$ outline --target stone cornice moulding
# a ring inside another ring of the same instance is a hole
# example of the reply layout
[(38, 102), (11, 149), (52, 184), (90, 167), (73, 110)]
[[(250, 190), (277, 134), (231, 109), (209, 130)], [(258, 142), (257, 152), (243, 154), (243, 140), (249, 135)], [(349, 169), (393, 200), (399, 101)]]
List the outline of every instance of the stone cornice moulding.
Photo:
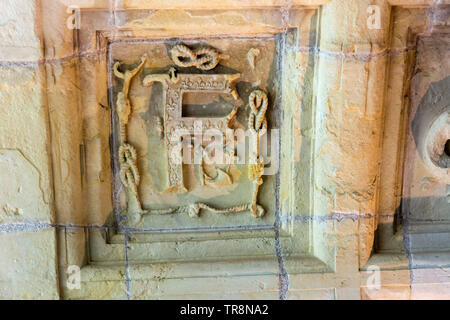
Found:
[[(85, 9), (102, 9), (109, 8), (119, 10), (148, 9), (156, 9), (154, 10), (167, 9), (171, 10), (175, 9), (196, 10), (227, 9), (240, 9), (257, 8), (280, 7), (318, 7), (328, 3), (333, 0), (256, 0), (252, 1), (232, 0), (167, 0), (163, 1), (159, 0), (127, 0), (117, 1), (117, 4), (112, 8), (109, 1), (98, 1), (95, 5), (89, 0), (82, 0), (75, 6)], [(61, 3), (67, 6), (72, 6), (73, 2), (69, 0), (60, 0)]]
[(432, 6), (434, 2), (435, 3), (440, 5), (448, 5), (450, 4), (450, 0), (443, 0), (439, 2), (441, 3), (436, 3), (438, 1), (434, 0), (387, 0), (390, 5), (393, 6), (415, 7), (427, 7)]
[[(91, 0), (80, 0), (76, 6), (83, 9), (104, 9), (108, 8), (117, 10), (150, 9), (158, 10), (163, 9), (207, 10), (218, 9), (240, 9), (257, 8), (280, 7), (296, 7), (300, 6), (311, 7), (318, 7), (327, 4), (333, 0), (256, 0), (252, 1), (232, 0), (168, 0), (164, 1), (158, 0), (126, 0), (118, 1), (115, 7), (112, 8), (109, 1), (99, 1), (93, 4)], [(385, 0), (392, 6), (417, 7), (429, 7), (436, 3), (436, 0)], [(63, 4), (69, 7), (73, 5), (72, 0), (58, 0)], [(438, 5), (450, 5), (450, 0), (442, 0)]]
[(332, 0), (259, 0), (253, 1), (231, 0), (176, 0), (161, 1), (159, 0), (130, 0), (125, 2), (125, 7), (129, 8), (145, 6), (156, 9), (171, 9), (175, 8), (190, 9), (228, 9), (235, 8), (239, 9), (244, 8), (271, 7), (282, 7), (287, 6), (291, 7), (296, 6), (318, 6), (326, 4)]

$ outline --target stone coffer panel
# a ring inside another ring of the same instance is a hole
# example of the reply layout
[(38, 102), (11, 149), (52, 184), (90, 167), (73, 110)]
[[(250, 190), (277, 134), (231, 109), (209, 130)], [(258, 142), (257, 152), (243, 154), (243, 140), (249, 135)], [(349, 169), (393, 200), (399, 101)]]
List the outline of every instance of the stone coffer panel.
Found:
[[(446, 80), (445, 42), (448, 13), (431, 8), (440, 18), (428, 22), (430, 0), (406, 0), (178, 1), (102, 1), (6, 0), (6, 18), (0, 24), (0, 95), (2, 99), (0, 137), (2, 177), (9, 181), (0, 193), (0, 231), (2, 239), (0, 297), (125, 298), (258, 298), (305, 299), (448, 297), (448, 225), (445, 210), (421, 210), (429, 204), (445, 209), (446, 180), (426, 166), (416, 144), (407, 115), (414, 119), (428, 88), (435, 92)], [(244, 163), (214, 165), (203, 163), (179, 167), (168, 159), (171, 130), (184, 129), (191, 138), (204, 126), (219, 129), (220, 137), (227, 127), (249, 129), (249, 121), (261, 130), (266, 119), (268, 131), (280, 129), (267, 155), (260, 149), (267, 170), (274, 154), (280, 169), (260, 177), (262, 164), (245, 162), (256, 154), (243, 155)], [(446, 163), (441, 142), (431, 149), (431, 165)], [(416, 210), (402, 223), (397, 212), (407, 213), (407, 200), (415, 200), (426, 205), (411, 205)], [(81, 266), (81, 288), (73, 289), (71, 281)], [(407, 171), (403, 190), (403, 164), (417, 166), (418, 170)], [(435, 61), (443, 60), (435, 74)], [(418, 73), (412, 73), (416, 56)], [(253, 120), (250, 100), (256, 109)], [(429, 200), (437, 194), (440, 202)], [(374, 278), (382, 286), (372, 286)]]
[(444, 32), (438, 32), (417, 36), (417, 51), (411, 88), (412, 95), (406, 149), (404, 185), (403, 189), (404, 195), (403, 214), (408, 223), (409, 244), (411, 252), (425, 252), (431, 250), (443, 251), (449, 249), (450, 233), (450, 176), (449, 172), (450, 158), (448, 149), (450, 133), (450, 98), (448, 89), (450, 85), (450, 49), (450, 36), (444, 26)]
[[(287, 11), (276, 8), (252, 8), (248, 10), (203, 10), (190, 12), (179, 10), (122, 10), (114, 13), (114, 28), (109, 10), (80, 10), (80, 24), (86, 26), (74, 32), (75, 46), (79, 58), (80, 97), (85, 137), (82, 162), (85, 215), (83, 223), (92, 226), (87, 229), (87, 254), (82, 272), (89, 274), (94, 266), (121, 266), (125, 263), (146, 265), (177, 264), (174, 276), (195, 277), (209, 275), (240, 274), (244, 263), (256, 274), (278, 274), (282, 257), (283, 268), (294, 273), (326, 271), (333, 268), (333, 246), (324, 246), (323, 240), (330, 225), (326, 220), (313, 221), (311, 208), (312, 184), (310, 180), (312, 155), (311, 136), (303, 137), (302, 156), (295, 155), (299, 130), (312, 130), (315, 57), (311, 48), (317, 41), (318, 10), (314, 7), (294, 7)], [(223, 162), (209, 163), (211, 143), (223, 139)], [(299, 121), (298, 100), (301, 93), (305, 94), (303, 120)], [(303, 177), (297, 193), (289, 193), (295, 183), (293, 175)], [(214, 25), (204, 15), (216, 17)], [(177, 157), (182, 158), (183, 164), (176, 163)], [(204, 261), (208, 261), (210, 267), (205, 270)], [(61, 224), (68, 217), (60, 216)], [(207, 130), (212, 130), (212, 140)]]
[[(120, 62), (124, 70), (135, 61), (140, 61), (142, 55), (147, 55), (146, 62), (130, 86), (129, 97), (132, 107), (127, 126), (127, 142), (136, 149), (137, 157), (136, 166), (140, 176), (140, 183), (137, 190), (143, 214), (138, 224), (145, 230), (160, 230), (183, 231), (187, 230), (210, 231), (215, 229), (270, 228), (275, 220), (277, 185), (280, 106), (277, 85), (280, 76), (278, 51), (280, 47), (281, 34), (269, 37), (247, 38), (216, 38), (185, 40), (158, 40), (135, 43), (124, 41), (110, 44), (109, 49), (111, 60)], [(264, 116), (268, 125), (267, 135), (262, 136), (268, 143), (261, 144), (261, 154), (270, 170), (266, 168), (257, 197), (261, 212), (256, 216), (245, 206), (252, 203), (255, 183), (249, 177), (249, 151), (251, 135), (248, 126), (250, 112), (249, 99), (251, 92), (266, 91), (267, 107)], [(227, 59), (221, 59), (218, 65), (210, 70), (203, 71), (193, 66), (178, 66), (171, 60), (171, 52), (180, 46), (187, 48), (198, 46), (192, 52), (208, 47), (225, 54)], [(210, 140), (223, 135), (223, 149), (219, 159), (206, 158), (206, 152), (212, 153), (213, 146)], [(113, 103), (117, 104), (116, 97), (123, 86), (121, 79), (114, 77)], [(113, 131), (113, 137), (120, 149), (120, 119), (116, 119), (118, 123)], [(117, 187), (121, 190), (120, 171), (120, 158), (116, 164)], [(168, 148), (178, 129), (180, 137), (180, 145), (173, 141), (174, 149)], [(121, 202), (119, 193), (117, 211), (127, 210), (127, 204)], [(206, 206), (197, 213), (189, 214), (196, 204)], [(171, 175), (176, 174), (180, 174), (180, 181), (172, 181)], [(221, 86), (233, 76), (230, 88)], [(170, 77), (173, 71), (173, 80), (158, 81), (162, 77)], [(183, 157), (181, 165), (175, 164), (177, 156)], [(238, 142), (243, 152), (237, 156)], [(114, 114), (118, 106), (116, 104), (112, 110)], [(218, 210), (206, 210), (207, 206)]]

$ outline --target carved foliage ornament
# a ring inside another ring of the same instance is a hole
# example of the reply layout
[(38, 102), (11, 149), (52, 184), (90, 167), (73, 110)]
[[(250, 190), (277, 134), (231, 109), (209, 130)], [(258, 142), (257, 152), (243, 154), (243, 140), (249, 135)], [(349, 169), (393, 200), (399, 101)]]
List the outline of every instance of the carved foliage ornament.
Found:
[[(255, 136), (253, 150), (251, 156), (253, 161), (249, 168), (249, 179), (253, 181), (253, 196), (249, 203), (226, 208), (216, 208), (204, 203), (196, 203), (179, 207), (164, 209), (152, 209), (144, 210), (141, 205), (138, 188), (140, 180), (139, 171), (137, 165), (137, 151), (127, 140), (127, 124), (132, 107), (129, 95), (131, 81), (142, 69), (147, 59), (145, 54), (136, 68), (119, 72), (120, 62), (116, 62), (113, 67), (114, 75), (123, 81), (122, 90), (117, 94), (116, 109), (120, 124), (119, 145), (118, 156), (120, 168), (120, 179), (126, 190), (128, 223), (132, 225), (137, 225), (141, 222), (144, 215), (186, 213), (192, 217), (197, 217), (202, 209), (216, 213), (228, 213), (251, 212), (256, 218), (264, 215), (265, 211), (263, 207), (257, 204), (259, 186), (263, 183), (262, 175), (264, 170), (264, 165), (259, 153), (259, 138), (267, 132), (267, 121), (265, 116), (268, 106), (268, 99), (266, 93), (261, 90), (255, 90), (250, 94), (249, 99), (250, 112), (249, 117), (249, 130)], [(183, 182), (182, 164), (175, 161), (172, 155), (174, 149), (180, 138), (176, 136), (176, 131), (181, 129), (188, 134), (194, 134), (194, 130), (214, 128), (225, 131), (229, 126), (230, 122), (235, 116), (238, 109), (237, 105), (227, 116), (220, 118), (183, 118), (181, 113), (182, 101), (182, 93), (190, 91), (221, 92), (231, 94), (236, 101), (239, 97), (234, 84), (241, 74), (185, 74), (177, 73), (176, 69), (171, 67), (168, 74), (149, 74), (143, 80), (143, 86), (151, 86), (153, 82), (159, 82), (163, 84), (165, 96), (163, 130), (168, 152), (168, 171), (169, 188), (165, 191), (187, 192)], [(209, 47), (193, 50), (183, 45), (177, 45), (172, 48), (170, 56), (177, 66), (186, 67), (193, 66), (201, 70), (210, 70), (216, 67), (221, 60), (228, 57)], [(203, 176), (210, 182), (215, 179), (205, 174)], [(201, 122), (201, 128), (194, 127)], [(227, 174), (223, 169), (218, 169), (218, 175), (220, 170)], [(230, 175), (228, 181), (232, 183)]]

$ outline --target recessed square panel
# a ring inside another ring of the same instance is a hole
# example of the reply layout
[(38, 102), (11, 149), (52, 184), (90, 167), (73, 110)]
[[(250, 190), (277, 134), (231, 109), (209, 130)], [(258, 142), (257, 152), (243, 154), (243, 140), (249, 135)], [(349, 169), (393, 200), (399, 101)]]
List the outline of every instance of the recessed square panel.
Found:
[[(82, 25), (92, 27), (79, 30), (79, 49), (87, 54), (80, 65), (94, 76), (83, 78), (83, 104), (95, 110), (95, 117), (85, 118), (86, 129), (90, 136), (97, 134), (102, 145), (88, 142), (86, 155), (98, 165), (85, 168), (90, 177), (104, 177), (103, 184), (89, 184), (91, 196), (94, 189), (100, 191), (106, 200), (112, 199), (112, 210), (95, 196), (86, 199), (91, 217), (102, 214), (106, 228), (89, 230), (89, 257), (91, 264), (142, 263), (146, 264), (179, 263), (181, 270), (191, 263), (211, 268), (209, 275), (240, 273), (242, 261), (259, 273), (278, 273), (279, 255), (283, 255), (285, 268), (294, 272), (316, 272), (329, 268), (313, 251), (313, 233), (321, 233), (321, 226), (313, 227), (314, 219), (302, 219), (310, 214), (310, 161), (313, 157), (308, 148), (303, 161), (295, 163), (293, 139), (296, 135), (300, 106), (308, 111), (302, 115), (302, 128), (312, 126), (313, 99), (299, 100), (303, 82), (314, 83), (315, 53), (303, 50), (317, 35), (314, 26), (318, 17), (316, 8), (301, 8), (290, 9), (289, 17), (300, 23), (288, 27), (280, 8), (221, 11), (207, 13), (216, 16), (219, 25), (211, 26), (198, 16), (206, 13), (189, 14), (165, 27), (166, 10), (117, 10), (115, 19), (122, 27), (111, 28), (108, 14), (102, 11), (83, 11)], [(210, 142), (224, 140), (223, 154), (235, 162), (212, 164), (205, 160), (218, 150), (208, 149)], [(253, 137), (245, 132), (252, 128), (265, 143), (261, 149), (255, 148)], [(199, 163), (195, 160), (199, 150), (208, 155)], [(195, 161), (178, 163), (177, 158), (184, 160), (192, 155)], [(302, 136), (302, 145), (308, 142), (312, 137)], [(196, 141), (199, 131), (203, 134), (201, 144)], [(247, 17), (244, 21), (233, 19), (243, 14)], [(227, 135), (239, 131), (244, 135)]]
[[(113, 42), (109, 45), (111, 73), (113, 108), (112, 112), (113, 130), (115, 192), (116, 218), (121, 225), (136, 228), (142, 231), (184, 231), (188, 230), (207, 231), (234, 228), (272, 228), (275, 220), (277, 167), (269, 170), (270, 175), (254, 176), (257, 169), (252, 147), (256, 141), (249, 130), (249, 117), (262, 130), (263, 122), (267, 124), (267, 133), (261, 135), (258, 159), (263, 159), (267, 168), (278, 164), (277, 153), (270, 151), (278, 146), (277, 122), (279, 113), (277, 80), (279, 76), (277, 50), (279, 43), (278, 35), (257, 38), (229, 38), (155, 40)], [(193, 52), (198, 60), (208, 61), (207, 49), (217, 53), (220, 60), (215, 67), (203, 71), (202, 65), (190, 65)], [(223, 143), (222, 152), (224, 161), (209, 163), (211, 146), (214, 141)], [(181, 57), (173, 59), (173, 51), (179, 48), (191, 51), (179, 53)], [(256, 109), (265, 103), (265, 111), (257, 113), (250, 104), (259, 104)], [(264, 93), (264, 98), (255, 97), (257, 92)], [(123, 113), (129, 103), (129, 114)]]

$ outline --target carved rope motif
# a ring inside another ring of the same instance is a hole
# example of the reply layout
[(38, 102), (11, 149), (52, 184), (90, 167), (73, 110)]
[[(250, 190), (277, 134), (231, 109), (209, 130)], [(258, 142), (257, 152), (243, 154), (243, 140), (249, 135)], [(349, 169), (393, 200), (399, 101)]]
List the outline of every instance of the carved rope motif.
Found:
[(114, 75), (118, 78), (123, 80), (123, 84), (122, 91), (117, 94), (116, 111), (119, 119), (120, 131), (120, 135), (119, 139), (120, 145), (119, 149), (120, 179), (125, 188), (127, 188), (130, 197), (134, 197), (133, 202), (136, 207), (132, 209), (136, 211), (138, 215), (142, 210), (141, 204), (139, 199), (138, 186), (140, 181), (140, 177), (137, 165), (137, 151), (131, 144), (127, 143), (127, 125), (132, 108), (130, 99), (129, 98), (129, 91), (132, 79), (141, 71), (146, 61), (146, 56), (144, 55), (141, 59), (140, 63), (136, 68), (122, 72), (119, 72), (120, 62), (116, 62), (113, 67)]
[[(131, 81), (142, 69), (146, 61), (146, 54), (135, 69), (119, 72), (120, 62), (116, 62), (113, 67), (114, 75), (123, 81), (122, 91), (117, 94), (116, 110), (120, 123), (119, 149), (120, 179), (122, 183), (128, 190), (128, 212), (131, 217), (130, 223), (136, 225), (141, 222), (143, 215), (186, 213), (193, 218), (199, 216), (201, 210), (206, 210), (220, 214), (250, 211), (256, 217), (262, 217), (265, 212), (264, 208), (257, 204), (259, 186), (263, 183), (262, 176), (264, 169), (263, 160), (259, 154), (259, 139), (267, 130), (267, 121), (265, 116), (268, 106), (268, 99), (266, 93), (261, 90), (255, 90), (250, 94), (249, 99), (250, 112), (249, 117), (249, 129), (256, 136), (252, 161), (249, 168), (249, 177), (253, 182), (254, 188), (251, 203), (220, 209), (204, 203), (196, 203), (175, 208), (143, 210), (139, 198), (138, 187), (140, 180), (139, 172), (137, 166), (137, 152), (133, 146), (127, 142), (127, 125), (132, 106), (129, 97), (129, 92)], [(170, 137), (174, 129), (187, 128), (194, 131), (194, 126), (178, 121), (178, 126), (176, 119), (181, 116), (181, 96), (178, 90), (218, 90), (228, 92), (237, 100), (238, 95), (233, 83), (241, 75), (237, 74), (227, 75), (208, 75), (186, 74), (177, 75), (175, 68), (170, 68), (169, 74), (152, 74), (145, 77), (143, 81), (143, 86), (149, 86), (155, 81), (163, 83), (166, 91), (167, 99), (165, 106), (164, 125), (164, 134), (169, 152), (173, 147)], [(178, 66), (195, 66), (202, 70), (209, 70), (214, 68), (224, 56), (212, 49), (201, 48), (194, 52), (185, 46), (179, 45), (172, 50), (171, 57)], [(231, 113), (223, 119), (211, 119), (207, 118), (205, 128), (214, 127), (221, 129), (227, 128), (238, 111), (236, 106)], [(182, 185), (182, 176), (178, 170), (180, 166), (174, 167), (169, 161), (169, 181), (172, 186)], [(181, 61), (180, 57), (190, 59)], [(169, 86), (176, 85), (176, 90)]]
[(221, 59), (225, 59), (229, 57), (221, 54), (215, 50), (211, 48), (205, 48), (203, 47), (196, 50), (193, 50), (184, 45), (177, 45), (172, 48), (171, 53), (171, 58), (177, 66), (184, 67), (189, 67), (194, 66), (201, 70), (209, 70), (213, 69), (217, 66)]
[(253, 215), (257, 217), (264, 214), (264, 210), (261, 206), (257, 204), (258, 191), (260, 186), (263, 182), (262, 175), (264, 171), (264, 165), (262, 157), (260, 156), (259, 145), (260, 139), (267, 131), (267, 120), (265, 116), (268, 106), (268, 98), (266, 93), (261, 90), (254, 90), (249, 97), (249, 101), (250, 111), (248, 127), (255, 138), (254, 141), (254, 151), (251, 155), (249, 173), (249, 179), (253, 181), (254, 190), (252, 199), (251, 210)]

